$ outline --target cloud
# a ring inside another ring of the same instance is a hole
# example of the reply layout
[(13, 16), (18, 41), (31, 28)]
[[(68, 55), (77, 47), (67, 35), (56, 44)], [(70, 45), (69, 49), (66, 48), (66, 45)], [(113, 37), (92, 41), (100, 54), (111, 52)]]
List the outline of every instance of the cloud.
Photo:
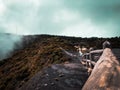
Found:
[[(58, 10), (59, 10), (60, 3), (54, 0), (51, 0), (54, 2), (52, 2), (48, 0), (26, 0), (28, 1), (20, 0), (22, 1), (18, 0), (14, 0), (8, 1), (7, 0), (4, 2), (7, 8), (6, 12), (2, 14), (4, 14), (4, 15), (1, 19), (1, 21), (0, 19), (1, 24), (0, 26), (4, 28), (6, 31), (7, 32), (12, 33), (10, 32), (15, 33), (17, 32), (12, 32), (16, 30), (11, 30), (14, 28), (11, 28), (11, 23), (15, 23), (15, 28), (16, 28), (17, 26), (18, 30), (19, 34), (24, 34), (26, 33), (22, 32), (21, 27), (23, 27), (24, 31), (29, 33), (30, 34), (41, 33), (39, 34), (49, 33), (47, 34), (52, 33), (50, 34), (55, 33), (59, 32), (55, 30), (57, 30), (57, 25), (53, 25), (56, 24), (52, 22), (52, 18), (54, 13)], [(16, 27), (16, 23), (18, 25), (18, 27), (17, 25)], [(9, 26), (9, 30), (8, 28)]]
[(64, 9), (63, 9), (61, 10), (60, 10), (56, 12), (55, 13), (53, 17), (55, 17), (53, 19), (55, 23), (63, 23), (64, 22), (65, 23), (72, 22), (78, 19), (79, 18), (79, 14), (76, 12), (72, 12), (68, 10)]
[[(80, 22), (77, 24), (72, 25), (72, 26), (65, 28), (61, 34), (64, 35), (74, 36), (74, 35), (82, 37), (96, 37), (97, 34), (99, 37), (104, 37), (107, 33), (107, 31), (103, 28), (96, 26), (93, 24), (92, 23), (90, 20), (86, 20), (88, 21)], [(75, 29), (75, 33), (74, 31)]]
[[(79, 29), (83, 33), (82, 35), (86, 35), (86, 37), (89, 36), (89, 35), (93, 36), (92, 34), (86, 33), (84, 32), (90, 32), (88, 31), (99, 33), (101, 29), (101, 36), (105, 37), (118, 36), (119, 36), (119, 32), (120, 26), (119, 27), (120, 17), (119, 19), (120, 13), (120, 1), (118, 0), (106, 0), (108, 1), (100, 0), (101, 1), (95, 0), (69, 0), (69, 2), (65, 0), (59, 0), (61, 1), (55, 0), (26, 0), (28, 1), (22, 0), (1, 0), (0, 3), (0, 14), (1, 12), (0, 19), (0, 24), (1, 22), (0, 28), (0, 32), (4, 32), (22, 34), (53, 34), (58, 35), (62, 34), (66, 35), (70, 35), (72, 34), (68, 34), (73, 32), (69, 29), (67, 29), (71, 27), (74, 29), (74, 35), (73, 33), (72, 35), (77, 36), (81, 36), (81, 34), (80, 35), (76, 34), (78, 33), (78, 30), (75, 30), (80, 24)], [(90, 19), (90, 25), (92, 26), (88, 26), (88, 22)], [(99, 36), (97, 33), (95, 36)], [(87, 27), (85, 28), (83, 30), (83, 27)], [(91, 28), (88, 27), (92, 27), (92, 31)], [(77, 27), (75, 28), (72, 27)], [(114, 34), (113, 32), (114, 29)]]
[(2, 16), (6, 9), (6, 8), (2, 0), (0, 2), (0, 18)]
[[(89, 20), (90, 18), (93, 24), (98, 26), (99, 25), (101, 27), (105, 27), (107, 24), (109, 28), (110, 26), (114, 31), (118, 31), (119, 30), (115, 28), (118, 27), (120, 28), (119, 24), (120, 20), (119, 15), (120, 17), (120, 1), (118, 0), (105, 0), (107, 1), (102, 0), (98, 1), (98, 0), (74, 0), (74, 3), (73, 0), (69, 0), (69, 4), (67, 1), (63, 0), (65, 3), (66, 7), (70, 9), (72, 11), (79, 11), (79, 12), (83, 17), (83, 18), (87, 19), (88, 18)], [(108, 31), (109, 33), (109, 30), (105, 30)], [(114, 28), (116, 29), (113, 29)]]

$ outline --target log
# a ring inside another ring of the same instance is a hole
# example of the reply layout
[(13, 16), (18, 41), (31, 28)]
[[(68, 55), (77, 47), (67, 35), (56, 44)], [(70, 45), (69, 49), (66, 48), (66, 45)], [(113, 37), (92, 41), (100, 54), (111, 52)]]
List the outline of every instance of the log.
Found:
[(120, 90), (120, 64), (116, 57), (113, 53), (111, 49), (109, 48), (105, 48), (107, 49), (104, 49), (103, 53), (99, 60), (97, 62), (91, 74), (83, 87), (82, 90)]

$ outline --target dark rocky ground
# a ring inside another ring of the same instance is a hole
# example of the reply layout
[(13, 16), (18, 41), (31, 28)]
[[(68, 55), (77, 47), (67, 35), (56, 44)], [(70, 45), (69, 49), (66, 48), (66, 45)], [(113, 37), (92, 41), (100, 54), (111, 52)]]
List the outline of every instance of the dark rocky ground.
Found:
[(49, 67), (44, 69), (40, 72), (38, 73), (30, 80), (24, 85), (20, 88), (17, 90), (81, 90), (84, 84), (88, 77), (87, 68), (86, 68), (82, 65), (79, 63), (70, 63), (66, 64), (61, 64), (60, 66), (60, 64), (49, 66)]

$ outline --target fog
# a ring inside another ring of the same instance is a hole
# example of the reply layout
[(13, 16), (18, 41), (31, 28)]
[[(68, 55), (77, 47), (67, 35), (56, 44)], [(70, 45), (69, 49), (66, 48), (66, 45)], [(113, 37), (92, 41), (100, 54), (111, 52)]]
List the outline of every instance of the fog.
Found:
[(8, 34), (0, 33), (0, 60), (4, 59), (8, 57), (9, 57), (10, 53), (11, 55), (10, 51), (11, 53), (15, 48), (15, 46), (18, 42), (19, 44), (21, 40), (21, 36), (10, 34)]

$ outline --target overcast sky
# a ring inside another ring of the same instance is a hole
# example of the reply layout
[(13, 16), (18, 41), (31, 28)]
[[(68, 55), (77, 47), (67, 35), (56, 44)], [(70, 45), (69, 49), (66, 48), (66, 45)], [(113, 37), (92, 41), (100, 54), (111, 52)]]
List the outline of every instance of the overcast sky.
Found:
[(0, 32), (6, 33), (25, 34), (45, 34), (64, 35), (70, 36), (87, 37), (94, 37), (92, 36), (99, 37), (109, 37), (120, 36), (120, 0), (0, 0)]

